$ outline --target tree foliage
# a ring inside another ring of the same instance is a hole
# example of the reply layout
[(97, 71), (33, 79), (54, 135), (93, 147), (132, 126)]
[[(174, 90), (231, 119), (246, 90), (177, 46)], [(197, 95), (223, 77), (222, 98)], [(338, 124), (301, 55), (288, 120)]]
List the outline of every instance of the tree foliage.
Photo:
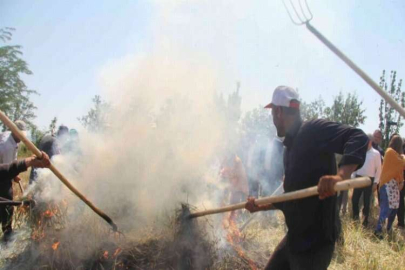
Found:
[[(390, 137), (395, 133), (399, 133), (400, 128), (403, 126), (402, 119), (399, 113), (393, 108), (382, 98), (380, 102), (379, 113), (379, 128), (382, 132), (383, 136), (382, 146), (384, 150), (388, 146)], [(402, 78), (397, 82), (397, 71), (391, 71), (389, 81), (386, 80), (386, 73), (384, 69), (380, 78), (380, 87), (384, 90), (398, 103), (403, 107), (405, 107), (405, 93), (401, 90), (402, 84)]]
[(341, 123), (355, 127), (357, 127), (361, 124), (363, 124), (366, 118), (364, 114), (365, 110), (363, 107), (363, 102), (358, 100), (358, 98), (356, 94), (349, 93), (345, 96), (341, 91), (339, 95), (335, 96), (333, 102), (331, 106), (326, 106), (324, 101), (321, 97), (309, 103), (302, 101), (301, 104), (301, 115), (304, 120), (310, 120), (314, 119), (323, 118), (332, 121)]
[(325, 109), (325, 115), (328, 120), (341, 123), (355, 127), (357, 127), (365, 122), (366, 116), (364, 115), (365, 109), (362, 108), (363, 102), (358, 100), (357, 94), (348, 93), (345, 97), (341, 91), (338, 96), (334, 97), (333, 105)]
[(95, 132), (101, 132), (105, 130), (107, 128), (108, 124), (108, 113), (110, 106), (109, 104), (102, 100), (100, 96), (96, 95), (92, 100), (93, 104), (93, 106), (86, 115), (79, 118), (78, 119), (84, 127), (90, 131)]
[[(25, 121), (31, 126), (33, 126), (32, 121), (36, 116), (34, 112), (36, 108), (32, 101), (30, 100), (30, 96), (37, 93), (36, 91), (28, 89), (21, 77), (23, 75), (31, 75), (32, 73), (27, 64), (22, 58), (21, 46), (14, 45), (12, 46), (4, 46), (0, 47), (0, 108), (10, 119), (14, 121), (18, 119)], [(0, 30), (0, 40), (6, 42), (11, 40), (13, 28), (4, 28)]]
[(325, 118), (325, 104), (324, 100), (320, 97), (317, 97), (319, 98), (309, 103), (302, 101), (300, 107), (301, 112), (301, 116), (304, 121), (322, 118)]
[(54, 117), (51, 121), (50, 125), (49, 126), (49, 131), (53, 136), (55, 133), (57, 122), (57, 117)]
[(30, 134), (31, 138), (31, 141), (38, 147), (41, 140), (44, 136), (46, 133), (47, 132), (40, 130), (37, 126), (33, 126), (32, 125)]

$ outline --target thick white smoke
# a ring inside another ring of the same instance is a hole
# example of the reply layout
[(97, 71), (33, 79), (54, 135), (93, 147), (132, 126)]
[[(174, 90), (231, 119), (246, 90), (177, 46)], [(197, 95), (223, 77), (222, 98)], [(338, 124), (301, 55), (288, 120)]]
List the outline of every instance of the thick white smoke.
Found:
[[(201, 65), (195, 66), (177, 57), (156, 54), (152, 57), (136, 58), (107, 68), (104, 76), (108, 100), (111, 106), (107, 114), (107, 128), (103, 133), (80, 132), (77, 147), (81, 150), (72, 154), (68, 153), (54, 157), (54, 162), (89, 199), (106, 212), (127, 230), (150, 223), (163, 213), (174, 210), (182, 202), (188, 202), (193, 205), (209, 207), (215, 206), (217, 202), (215, 194), (218, 171), (218, 160), (223, 153), (225, 140), (224, 135), (225, 120), (218, 110), (214, 101), (217, 74), (207, 61), (200, 60)], [(38, 198), (48, 200), (50, 195), (57, 199), (70, 192), (60, 186), (57, 179), (48, 172), (41, 172), (39, 176), (39, 182), (46, 181), (48, 186)]]

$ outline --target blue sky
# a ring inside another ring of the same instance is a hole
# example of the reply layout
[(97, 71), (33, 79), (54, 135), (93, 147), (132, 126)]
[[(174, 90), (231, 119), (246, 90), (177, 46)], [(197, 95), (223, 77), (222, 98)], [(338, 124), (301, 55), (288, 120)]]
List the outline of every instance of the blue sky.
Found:
[[(84, 115), (91, 105), (91, 98), (98, 93), (104, 96), (101, 76), (106, 76), (105, 69), (127, 57), (152, 54), (157, 51), (170, 53), (169, 47), (182, 52), (182, 57), (191, 61), (196, 53), (212, 60), (219, 72), (220, 90), (226, 93), (235, 89), (236, 81), (241, 81), (242, 106), (245, 111), (270, 101), (272, 90), (279, 85), (290, 85), (298, 88), (301, 96), (306, 101), (311, 101), (321, 95), (328, 105), (339, 92), (356, 92), (365, 103), (367, 119), (363, 127), (366, 132), (374, 130), (378, 124), (379, 96), (340, 60), (304, 28), (291, 24), (281, 1), (260, 0), (254, 1), (226, 0), (218, 1), (206, 0), (94, 1), (14, 1), (0, 0), (0, 27), (12, 27), (16, 28), (11, 44), (23, 45), (24, 57), (34, 74), (25, 78), (29, 87), (38, 91), (41, 95), (33, 98), (38, 107), (36, 125), (47, 127), (53, 117), (57, 116), (60, 122), (72, 127), (80, 127), (77, 117)], [(377, 82), (383, 69), (398, 71), (398, 78), (405, 78), (405, 64), (403, 60), (405, 36), (405, 2), (376, 0), (365, 1), (333, 0), (327, 1), (308, 1), (314, 16), (312, 24), (317, 28)]]

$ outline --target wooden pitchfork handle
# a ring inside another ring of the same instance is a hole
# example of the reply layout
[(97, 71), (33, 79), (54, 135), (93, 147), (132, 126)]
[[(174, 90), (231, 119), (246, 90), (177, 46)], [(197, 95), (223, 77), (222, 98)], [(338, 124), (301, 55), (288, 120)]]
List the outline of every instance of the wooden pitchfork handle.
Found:
[[(254, 200), (258, 206), (272, 203), (276, 203), (294, 200), (305, 198), (318, 195), (317, 186), (308, 188), (292, 192), (285, 193), (280, 195), (266, 197)], [(361, 188), (366, 187), (371, 185), (371, 180), (367, 177), (360, 177), (339, 182), (334, 187), (335, 191), (339, 191), (346, 190), (354, 188)], [(214, 214), (232, 211), (245, 208), (246, 202), (244, 202), (219, 208), (197, 212), (190, 214), (188, 218), (194, 218)]]
[[(99, 209), (74, 187), (60, 171), (52, 164), (48, 167), (59, 179), (59, 180), (87, 205), (97, 214), (112, 226), (113, 230), (117, 232), (117, 227), (110, 217), (105, 214), (104, 212)], [(42, 158), (42, 154), (36, 146), (29, 140), (26, 137), (8, 117), (0, 110), (0, 119), (12, 132), (14, 134), (26, 145), (28, 149), (32, 151), (38, 158)]]
[(22, 197), (24, 195), (24, 191), (25, 192), (23, 187), (22, 186), (21, 182), (19, 180), (18, 184), (21, 192)]
[(393, 108), (403, 117), (405, 117), (405, 110), (385, 91), (375, 82), (359, 67), (352, 61), (341, 51), (314, 27), (307, 20), (306, 25), (307, 29), (312, 33), (325, 45), (343, 61), (355, 72), (371, 87)]

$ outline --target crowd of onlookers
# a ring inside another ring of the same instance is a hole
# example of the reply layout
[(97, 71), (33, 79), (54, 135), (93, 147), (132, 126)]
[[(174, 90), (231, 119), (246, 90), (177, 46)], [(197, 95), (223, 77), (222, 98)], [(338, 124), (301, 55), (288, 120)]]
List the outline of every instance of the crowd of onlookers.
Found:
[[(354, 189), (351, 199), (352, 205), (352, 216), (354, 220), (359, 220), (360, 214), (360, 207), (362, 204), (362, 223), (365, 227), (369, 227), (369, 218), (371, 209), (376, 209), (380, 211), (375, 230), (375, 235), (380, 238), (382, 237), (383, 227), (387, 219), (387, 224), (386, 229), (388, 233), (391, 230), (396, 217), (398, 228), (404, 228), (404, 219), (405, 215), (404, 200), (405, 193), (403, 188), (404, 184), (404, 175), (405, 163), (403, 139), (397, 134), (393, 134), (390, 139), (388, 146), (385, 152), (381, 147), (383, 137), (381, 130), (376, 130), (373, 134), (369, 134), (369, 143), (364, 166), (352, 174), (352, 178), (365, 176), (370, 178), (372, 183), (369, 187)], [(343, 214), (346, 214), (347, 203), (348, 199), (348, 191), (340, 193), (338, 203)]]
[(397, 134), (392, 135), (385, 153), (381, 148), (382, 135), (381, 131), (376, 130), (373, 135), (373, 146), (380, 154), (382, 165), (382, 169), (375, 172), (375, 178), (378, 179), (373, 187), (373, 190), (377, 191), (378, 204), (380, 209), (379, 216), (375, 232), (378, 237), (381, 237), (382, 227), (387, 219), (387, 232), (391, 231), (396, 216), (398, 220), (397, 226), (403, 229), (405, 225), (404, 188), (404, 170), (405, 166), (404, 147), (403, 139)]

